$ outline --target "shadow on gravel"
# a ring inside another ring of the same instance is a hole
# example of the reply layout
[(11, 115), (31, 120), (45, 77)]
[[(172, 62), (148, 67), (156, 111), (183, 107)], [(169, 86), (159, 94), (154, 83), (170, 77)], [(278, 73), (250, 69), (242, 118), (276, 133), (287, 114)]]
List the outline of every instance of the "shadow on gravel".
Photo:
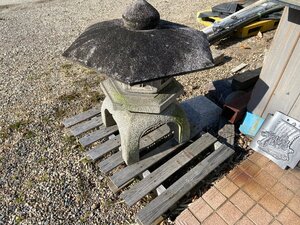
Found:
[(46, 3), (51, 2), (56, 0), (16, 0), (8, 1), (9, 0), (2, 2), (0, 0), (0, 13), (3, 10), (7, 10), (7, 9), (16, 7), (22, 5), (29, 4), (27, 3), (36, 4)]

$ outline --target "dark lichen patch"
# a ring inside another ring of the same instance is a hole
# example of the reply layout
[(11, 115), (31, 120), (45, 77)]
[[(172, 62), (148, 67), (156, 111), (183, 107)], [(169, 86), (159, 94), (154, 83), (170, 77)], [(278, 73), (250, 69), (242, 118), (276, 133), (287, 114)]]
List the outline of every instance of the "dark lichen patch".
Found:
[(65, 147), (64, 146), (63, 153), (64, 153), (68, 154), (73, 151), (77, 151), (75, 152), (79, 153), (87, 151), (81, 146), (77, 140), (77, 138), (71, 135), (67, 134), (63, 136), (63, 143)]
[(99, 102), (104, 100), (105, 96), (105, 95), (97, 91), (91, 91), (89, 92), (88, 92), (87, 96), (89, 99), (91, 103), (99, 103)]
[(91, 75), (93, 76), (84, 77), (78, 80), (76, 80), (72, 83), (77, 87), (79, 87), (84, 89), (93, 88), (98, 88), (100, 87), (100, 83), (104, 80), (105, 80), (105, 77), (100, 75)]
[(86, 223), (87, 222), (89, 218), (92, 213), (93, 212), (90, 212), (88, 211), (84, 213), (80, 218), (80, 222), (82, 223)]
[(24, 181), (23, 186), (23, 187), (27, 189), (27, 190), (33, 188), (36, 182), (34, 179), (28, 179)]
[(73, 83), (73, 85), (80, 88), (86, 89), (91, 87), (91, 81), (90, 83), (88, 78), (81, 78), (83, 79), (75, 80)]
[(18, 121), (17, 121), (14, 123), (8, 126), (8, 129), (11, 131), (20, 131), (26, 126), (29, 124), (29, 121), (25, 120), (20, 120)]
[[(78, 149), (79, 147), (80, 152), (86, 152), (86, 150), (83, 146), (78, 144)], [(86, 157), (85, 159), (87, 159)], [(89, 162), (89, 161), (88, 160), (88, 162)]]
[(68, 63), (65, 63), (61, 65), (61, 69), (66, 70), (70, 70), (72, 68), (72, 64)]
[(23, 138), (30, 139), (36, 136), (35, 132), (34, 132), (30, 130), (27, 130), (25, 131), (23, 136), (25, 137)]
[(23, 124), (23, 122), (22, 121), (18, 121), (15, 123), (10, 125), (9, 128), (11, 130), (19, 130)]
[(50, 178), (50, 176), (46, 173), (43, 174), (37, 177), (37, 181), (41, 183), (46, 182), (48, 182)]
[[(54, 117), (58, 119), (64, 118), (66, 115), (66, 110), (64, 108), (60, 107), (55, 107), (54, 110)], [(48, 121), (47, 121), (45, 117), (45, 122), (50, 122), (51, 121), (50, 117)]]
[(56, 107), (54, 107), (54, 117), (57, 119), (61, 119), (65, 118), (70, 115), (68, 114), (75, 108), (72, 106), (79, 107), (85, 109), (90, 108), (94, 106), (104, 100), (105, 96), (101, 91), (92, 90), (90, 87), (86, 86), (82, 87), (78, 87), (77, 86), (76, 91), (72, 91), (68, 93), (63, 94), (57, 98), (58, 102)]
[(70, 102), (74, 100), (78, 100), (81, 96), (80, 93), (79, 93), (75, 91), (72, 92), (67, 94), (65, 94), (61, 95), (58, 99), (63, 102), (66, 103)]
[(27, 78), (27, 80), (32, 81), (36, 81), (40, 79), (42, 79), (40, 78), (44, 75), (46, 75), (46, 73), (42, 73), (42, 75), (41, 76), (36, 74), (29, 74)]
[(25, 195), (22, 193), (17, 193), (15, 199), (15, 203), (19, 204), (23, 204), (25, 201)]
[[(85, 174), (81, 172), (77, 174), (76, 179), (76, 184), (79, 196), (78, 194), (78, 196), (79, 200), (84, 202), (85, 201), (91, 197), (90, 193), (86, 191), (87, 189), (91, 188), (95, 188), (96, 186), (96, 184)], [(83, 169), (87, 166), (83, 165), (81, 165), (79, 166)]]
[(38, 159), (37, 162), (39, 164), (43, 165), (49, 160), (45, 157), (42, 157)]
[(98, 73), (94, 70), (86, 68), (84, 68), (83, 67), (82, 72), (87, 75), (93, 75)]
[(9, 136), (9, 134), (7, 130), (1, 130), (0, 133), (0, 143), (5, 141)]
[(83, 110), (87, 110), (89, 109), (97, 104), (98, 104), (104, 100), (105, 96), (103, 93), (96, 91), (89, 91), (85, 92), (85, 100), (83, 102), (83, 106), (82, 104)]
[(68, 77), (72, 76), (73, 73), (72, 68), (72, 64), (68, 63), (65, 63), (60, 66), (60, 71), (63, 72), (66, 77)]
[(49, 115), (41, 117), (41, 120), (43, 124), (49, 124), (51, 121), (51, 117), (52, 116)]
[(114, 203), (115, 202), (110, 199), (107, 199), (104, 203), (106, 207), (111, 207)]
[(77, 144), (76, 143), (76, 138), (73, 136), (71, 136), (65, 135), (64, 138), (65, 143), (69, 145)]
[(0, 144), (3, 143), (4, 143), (4, 141), (8, 139), (16, 133), (20, 133), (26, 138), (30, 138), (34, 136), (34, 133), (28, 129), (30, 122), (31, 121), (27, 120), (21, 119), (23, 120), (19, 120), (9, 125), (6, 125), (0, 126), (1, 127), (0, 134)]

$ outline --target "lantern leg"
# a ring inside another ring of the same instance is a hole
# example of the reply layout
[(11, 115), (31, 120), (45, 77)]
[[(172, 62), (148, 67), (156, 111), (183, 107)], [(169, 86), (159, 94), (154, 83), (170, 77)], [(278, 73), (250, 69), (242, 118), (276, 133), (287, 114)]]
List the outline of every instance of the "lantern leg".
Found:
[(188, 141), (190, 137), (190, 128), (189, 123), (186, 117), (184, 112), (178, 104), (179, 103), (173, 103), (168, 106), (164, 111), (159, 114), (136, 113), (125, 110), (114, 110), (113, 105), (107, 97), (103, 103), (101, 111), (102, 111), (103, 122), (105, 126), (111, 126), (116, 123), (118, 127), (120, 135), (121, 141), (121, 146), (122, 156), (126, 164), (129, 165), (138, 162), (140, 159), (140, 140), (143, 135), (152, 128), (164, 124), (168, 124), (170, 128), (174, 133), (175, 139), (180, 143)]
[(105, 127), (107, 127), (112, 126), (116, 124), (116, 122), (113, 117), (111, 113), (113, 111), (113, 107), (112, 103), (108, 97), (105, 97), (105, 98), (102, 104), (101, 109), (101, 113), (102, 121)]

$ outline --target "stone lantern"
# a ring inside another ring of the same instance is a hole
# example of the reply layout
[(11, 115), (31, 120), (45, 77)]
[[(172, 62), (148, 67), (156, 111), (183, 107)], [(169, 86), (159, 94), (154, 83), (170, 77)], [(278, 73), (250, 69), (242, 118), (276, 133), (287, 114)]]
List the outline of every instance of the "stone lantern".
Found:
[(101, 83), (101, 87), (106, 96), (101, 109), (102, 119), (105, 126), (111, 126), (117, 124), (120, 134), (122, 155), (125, 162), (131, 164), (139, 161), (139, 139), (150, 130), (163, 124), (169, 124), (174, 131), (176, 140), (181, 143), (189, 140), (190, 136), (189, 123), (184, 112), (179, 105), (176, 99), (182, 93), (183, 87), (172, 77), (214, 66), (212, 56), (206, 36), (203, 32), (170, 22), (161, 20), (158, 11), (145, 0), (135, 0), (124, 12), (121, 19), (106, 21), (95, 24), (85, 30), (63, 54), (66, 57), (107, 75), (108, 79)]

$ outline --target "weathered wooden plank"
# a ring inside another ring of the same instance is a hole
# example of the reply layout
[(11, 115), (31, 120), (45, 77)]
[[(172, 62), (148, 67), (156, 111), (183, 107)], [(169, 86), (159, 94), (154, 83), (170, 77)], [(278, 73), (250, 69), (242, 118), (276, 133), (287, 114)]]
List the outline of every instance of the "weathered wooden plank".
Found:
[(124, 160), (123, 160), (121, 151), (118, 151), (106, 159), (100, 162), (99, 163), (98, 165), (99, 169), (102, 173), (107, 174), (107, 173), (123, 163), (124, 163)]
[[(153, 144), (155, 142), (160, 139), (164, 137), (171, 132), (170, 128), (166, 125), (164, 125), (155, 130), (142, 137), (140, 141), (140, 147), (141, 149)], [(121, 151), (119, 151), (108, 158), (102, 161), (98, 164), (100, 171), (106, 174), (107, 173), (118, 166), (124, 162), (123, 160)]]
[[(156, 194), (159, 195), (165, 191), (167, 189), (162, 185), (161, 185), (157, 187), (156, 190)], [(149, 170), (147, 170), (142, 173), (142, 177), (144, 178), (150, 175), (151, 174)]]
[(249, 64), (243, 63), (240, 64), (232, 69), (231, 72), (234, 73), (235, 73), (241, 70), (247, 66)]
[(115, 125), (113, 126), (107, 127), (101, 126), (100, 129), (90, 133), (79, 139), (80, 144), (84, 147), (85, 147), (108, 136), (118, 131), (118, 127)]
[(277, 30), (273, 40), (269, 51), (266, 55), (264, 61), (260, 78), (257, 82), (252, 92), (252, 96), (249, 102), (247, 107), (248, 111), (260, 116), (266, 116), (268, 112), (265, 110), (274, 92), (282, 77), (287, 64), (299, 38), (300, 27), (298, 24), (288, 21), (288, 15), (289, 11), (286, 7), (281, 19)]
[(120, 136), (118, 135), (114, 137), (101, 144), (98, 145), (88, 151), (84, 153), (90, 160), (95, 161), (107, 153), (118, 148), (121, 144)]
[(130, 180), (122, 186), (118, 188), (118, 187), (115, 186), (111, 180), (108, 180), (107, 185), (108, 183), (108, 186), (113, 193), (117, 193), (123, 188), (127, 186), (133, 182), (135, 180), (133, 179)]
[(163, 138), (169, 134), (170, 134), (171, 130), (167, 124), (163, 125), (143, 136), (140, 140), (140, 149), (145, 148), (151, 145), (157, 141)]
[(66, 128), (67, 126), (67, 128), (72, 126), (83, 121), (91, 118), (101, 113), (101, 107), (99, 104), (91, 109), (83, 112), (72, 117), (66, 119), (61, 123), (63, 123)]
[(77, 136), (83, 133), (100, 126), (103, 123), (101, 117), (99, 116), (100, 117), (96, 116), (98, 117), (94, 117), (90, 120), (85, 121), (79, 124), (77, 124), (69, 128), (71, 133), (75, 136)]
[(235, 152), (232, 149), (224, 145), (223, 145), (215, 151), (202, 161), (193, 168), (187, 173), (179, 179), (160, 195), (153, 200), (147, 205), (138, 212), (136, 217), (139, 224), (145, 225), (149, 225), (155, 222), (153, 221), (160, 222), (156, 220), (164, 213), (174, 205), (179, 200), (186, 194), (197, 184), (219, 165), (223, 162)]
[[(177, 144), (176, 140), (172, 139), (171, 139), (155, 149), (148, 154), (143, 157), (140, 161), (134, 164), (128, 166), (117, 172), (112, 176), (111, 175), (110, 179), (115, 186), (116, 189), (119, 188), (123, 187), (128, 181), (137, 176), (150, 167), (174, 151), (181, 146)], [(151, 156), (149, 155), (152, 154)]]
[[(268, 104), (264, 112), (263, 116), (266, 116), (266, 112), (273, 114), (277, 111), (279, 111), (285, 114), (288, 114), (292, 108), (298, 97), (300, 92), (300, 78), (299, 74), (300, 70), (300, 40), (298, 37), (298, 42), (293, 51), (287, 64), (283, 74)], [(300, 31), (298, 35), (300, 37)], [(300, 21), (300, 14), (299, 19)]]
[(142, 180), (128, 190), (123, 192), (120, 196), (124, 199), (127, 205), (131, 206), (142, 198), (151, 191), (153, 190), (169, 177), (182, 167), (185, 165), (207, 148), (213, 144), (217, 139), (208, 133), (206, 133), (201, 137), (194, 142), (169, 160), (161, 166), (151, 173), (151, 175)]

